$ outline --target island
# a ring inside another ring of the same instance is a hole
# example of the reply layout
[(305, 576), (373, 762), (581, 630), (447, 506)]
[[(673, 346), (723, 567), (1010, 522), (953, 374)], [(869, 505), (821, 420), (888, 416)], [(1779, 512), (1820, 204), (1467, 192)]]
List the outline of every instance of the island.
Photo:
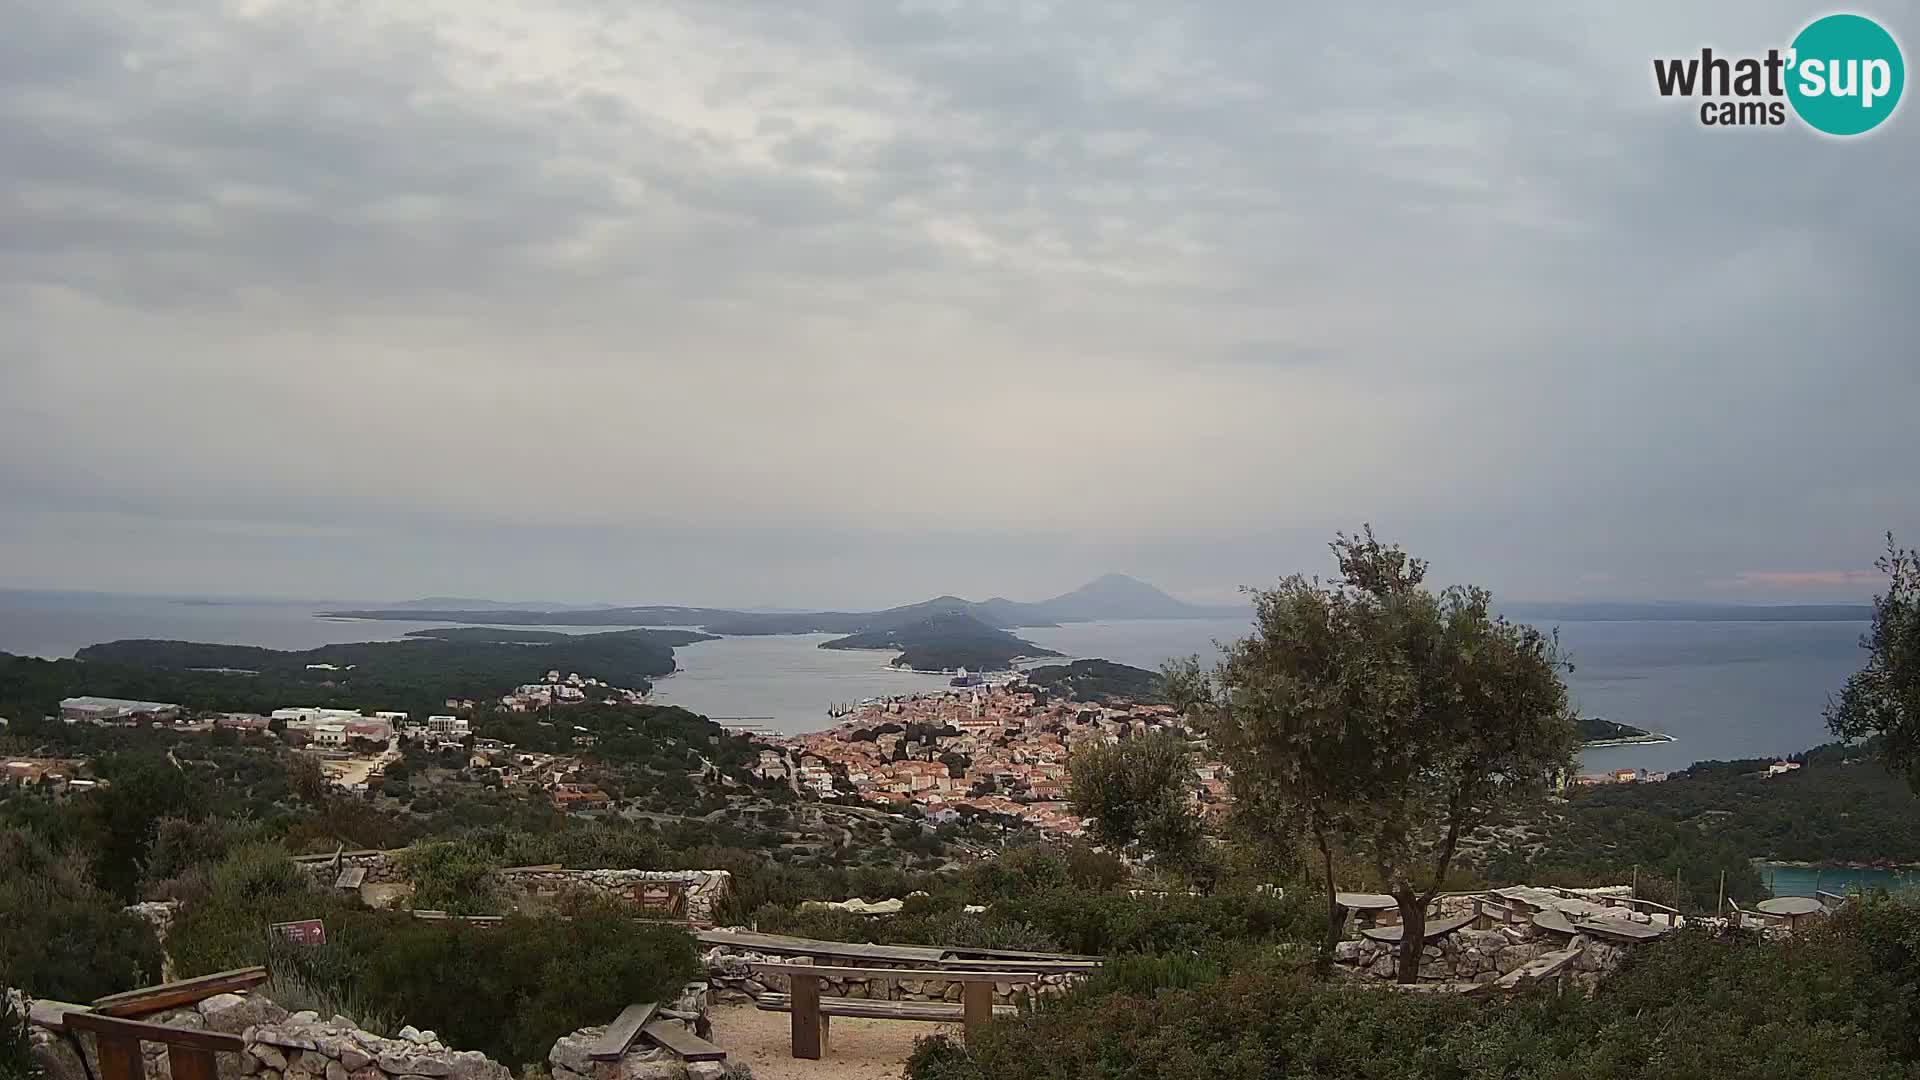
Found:
[(898, 652), (891, 665), (926, 672), (954, 671), (963, 667), (971, 671), (1009, 671), (1015, 660), (1062, 655), (986, 624), (961, 609), (938, 613), (901, 625), (862, 631), (821, 643), (820, 648), (885, 650)]
[(1076, 702), (1093, 703), (1158, 703), (1164, 700), (1161, 676), (1155, 672), (1102, 659), (1081, 659), (1062, 665), (1046, 665), (1032, 668), (1025, 672), (1027, 683), (1042, 701), (1057, 695)]
[(597, 680), (611, 698), (626, 700), (649, 689), (653, 679), (676, 671), (674, 647), (712, 639), (712, 635), (680, 630), (636, 630), (575, 634), (517, 629), (465, 627), (417, 631), (402, 640), (337, 644), (292, 651), (240, 645), (148, 639), (119, 640), (85, 647), (70, 661), (50, 661), (20, 668), (23, 689), (17, 699), (39, 703), (80, 693), (168, 701), (187, 701), (206, 708), (254, 711), (288, 704), (395, 707), (417, 712), (439, 708), (448, 699), (491, 698), (544, 679), (550, 670)]
[(1596, 717), (1582, 716), (1576, 718), (1577, 731), (1584, 746), (1605, 746), (1655, 744), (1674, 741), (1672, 736), (1648, 731), (1644, 729)]

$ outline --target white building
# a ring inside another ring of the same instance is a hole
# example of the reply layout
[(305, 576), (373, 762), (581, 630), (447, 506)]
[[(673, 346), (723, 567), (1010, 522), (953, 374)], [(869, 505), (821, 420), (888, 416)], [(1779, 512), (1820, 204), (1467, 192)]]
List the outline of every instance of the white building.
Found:
[(314, 724), (310, 733), (311, 742), (317, 746), (335, 748), (347, 746), (349, 738), (347, 724), (335, 721), (327, 721)]
[(427, 718), (427, 727), (431, 733), (444, 736), (461, 737), (469, 733), (471, 725), (466, 718), (449, 715), (434, 715)]
[(275, 710), (270, 714), (271, 718), (283, 721), (289, 728), (302, 729), (324, 722), (345, 723), (362, 719), (359, 710), (310, 707), (289, 707)]

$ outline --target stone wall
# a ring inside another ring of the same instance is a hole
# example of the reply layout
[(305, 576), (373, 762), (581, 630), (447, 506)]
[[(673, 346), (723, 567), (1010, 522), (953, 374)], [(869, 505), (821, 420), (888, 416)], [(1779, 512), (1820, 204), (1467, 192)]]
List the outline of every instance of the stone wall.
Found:
[(363, 850), (343, 852), (337, 867), (331, 855), (297, 857), (295, 861), (305, 869), (322, 888), (332, 888), (341, 872), (347, 868), (358, 867), (366, 871), (364, 884), (403, 884), (407, 879), (399, 861), (400, 851)]
[[(746, 1075), (738, 1065), (730, 1072), (726, 1062), (682, 1062), (676, 1055), (639, 1038), (619, 1062), (596, 1063), (588, 1055), (607, 1029), (604, 1025), (581, 1028), (557, 1040), (547, 1058), (553, 1080), (675, 1080), (682, 1077), (710, 1080), (721, 1077)], [(710, 1037), (711, 1028), (707, 1013), (710, 988), (706, 982), (687, 983), (676, 1001), (661, 1005), (654, 1019), (676, 1023), (702, 1039)]]
[[(495, 875), (506, 888), (522, 895), (554, 894), (571, 889), (587, 889), (630, 903), (635, 887), (649, 882), (680, 885), (685, 899), (685, 917), (692, 922), (711, 925), (718, 903), (731, 891), (731, 874), (722, 870), (555, 869), (547, 866), (502, 869)], [(356, 851), (342, 853), (336, 869), (333, 856), (307, 856), (296, 860), (322, 888), (332, 889), (342, 869), (358, 866), (366, 871), (364, 884), (393, 885), (407, 882), (399, 851)]]
[[(1589, 986), (1621, 963), (1630, 947), (1581, 933), (1571, 938), (1511, 928), (1488, 930), (1461, 929), (1424, 946), (1419, 978), (1424, 982), (1465, 983), (1493, 983), (1545, 954), (1571, 949), (1579, 951), (1572, 967), (1576, 983)], [(1362, 938), (1340, 942), (1336, 947), (1335, 960), (1349, 975), (1378, 980), (1395, 980), (1397, 973), (1397, 944)]]
[(506, 887), (522, 894), (554, 894), (573, 889), (584, 889), (626, 902), (632, 902), (636, 887), (652, 883), (676, 885), (681, 888), (685, 904), (684, 917), (691, 922), (710, 925), (713, 921), (716, 907), (731, 890), (731, 872), (719, 870), (557, 869), (538, 867), (506, 869), (498, 872), (498, 878)]
[[(510, 1080), (508, 1069), (479, 1052), (448, 1049), (433, 1032), (404, 1027), (396, 1038), (386, 1038), (361, 1030), (342, 1015), (323, 1022), (314, 1012), (289, 1013), (262, 995), (220, 994), (193, 1005), (141, 1017), (145, 1021), (169, 1026), (217, 1031), (242, 1036), (247, 1043), (244, 1053), (216, 1055), (221, 1080)], [(87, 1057), (84, 1068), (71, 1039), (36, 1027), (31, 1039), (50, 1080), (90, 1080), (101, 1075), (91, 1035), (77, 1039)], [(164, 1044), (142, 1043), (147, 1080), (171, 1080)]]
[[(740, 1003), (754, 1000), (765, 992), (790, 993), (787, 976), (775, 973), (756, 974), (750, 967), (755, 963), (816, 963), (812, 956), (785, 956), (718, 946), (704, 953), (702, 958), (716, 1003)], [(936, 972), (929, 977), (896, 979), (822, 979), (822, 995), (875, 1000), (934, 1001), (961, 1002), (963, 983), (939, 977)], [(1042, 974), (1037, 982), (1016, 981), (994, 983), (994, 1001), (999, 1004), (1016, 1004), (1028, 998), (1064, 994), (1073, 981), (1085, 977), (1077, 973)], [(915, 969), (914, 964), (861, 961), (859, 967)]]

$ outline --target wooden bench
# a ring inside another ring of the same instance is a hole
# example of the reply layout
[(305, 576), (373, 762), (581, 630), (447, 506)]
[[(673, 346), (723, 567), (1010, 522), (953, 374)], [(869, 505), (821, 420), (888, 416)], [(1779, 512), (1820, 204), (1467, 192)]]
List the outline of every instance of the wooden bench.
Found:
[[(828, 1049), (830, 1016), (962, 1023), (969, 1040), (994, 1016), (993, 987), (996, 982), (1033, 982), (1040, 974), (1031, 970), (962, 971), (943, 969), (864, 968), (763, 962), (750, 965), (756, 973), (785, 975), (789, 982), (790, 994), (762, 994), (755, 1006), (771, 1011), (791, 1012), (792, 1057), (819, 1060)], [(901, 980), (961, 982), (962, 999), (958, 1006), (948, 1002), (923, 1002), (821, 997), (822, 978), (893, 982)]]

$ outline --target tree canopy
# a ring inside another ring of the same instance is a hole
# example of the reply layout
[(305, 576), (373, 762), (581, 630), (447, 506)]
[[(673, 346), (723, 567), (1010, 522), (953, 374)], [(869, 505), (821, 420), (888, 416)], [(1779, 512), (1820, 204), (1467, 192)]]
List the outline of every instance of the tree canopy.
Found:
[(1322, 855), (1329, 896), (1330, 942), (1340, 917), (1332, 902), (1335, 845), (1366, 861), (1399, 904), (1411, 949), (1402, 944), (1401, 979), (1416, 978), (1425, 908), (1439, 889), (1461, 840), (1495, 811), (1544, 797), (1570, 768), (1577, 741), (1555, 637), (1492, 614), (1490, 592), (1460, 585), (1436, 593), (1424, 586), (1427, 563), (1377, 539), (1369, 526), (1357, 536), (1338, 535), (1331, 545), (1342, 576), (1330, 582), (1294, 574), (1272, 589), (1254, 590), (1256, 632), (1228, 646), (1215, 672), (1202, 672), (1196, 659), (1168, 670), (1173, 700), (1191, 709), (1230, 768), (1236, 797), (1273, 815), (1274, 830), (1303, 829), (1314, 837)]
[(1826, 716), (1831, 730), (1844, 740), (1879, 735), (1881, 753), (1891, 768), (1905, 775), (1909, 786), (1920, 793), (1920, 552), (1899, 548), (1889, 532), (1886, 552), (1875, 564), (1888, 578), (1886, 591), (1875, 598), (1870, 629), (1860, 643), (1870, 653), (1866, 666), (1849, 679), (1839, 698), (1830, 703)]

